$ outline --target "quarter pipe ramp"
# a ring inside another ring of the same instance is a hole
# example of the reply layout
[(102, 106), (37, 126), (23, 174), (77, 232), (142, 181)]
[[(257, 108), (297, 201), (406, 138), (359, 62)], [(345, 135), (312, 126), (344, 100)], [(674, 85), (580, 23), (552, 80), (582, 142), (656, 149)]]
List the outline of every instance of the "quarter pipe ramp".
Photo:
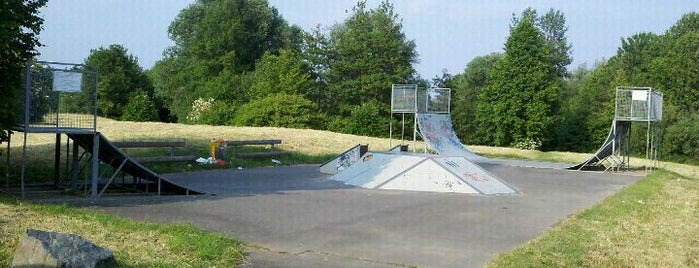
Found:
[[(607, 138), (598, 150), (587, 160), (579, 164), (570, 167), (567, 169), (576, 170), (586, 170), (603, 168), (607, 169), (615, 167), (618, 163), (611, 157), (620, 150), (622, 145), (626, 142), (631, 126), (631, 121), (619, 121), (615, 120), (612, 124)], [(608, 162), (606, 167), (604, 165), (604, 161)]]
[(461, 142), (454, 131), (450, 114), (417, 114), (420, 132), (425, 142), (440, 155), (447, 156), (460, 156), (473, 161), (481, 160), (485, 160), (487, 159), (471, 151), (463, 144)]

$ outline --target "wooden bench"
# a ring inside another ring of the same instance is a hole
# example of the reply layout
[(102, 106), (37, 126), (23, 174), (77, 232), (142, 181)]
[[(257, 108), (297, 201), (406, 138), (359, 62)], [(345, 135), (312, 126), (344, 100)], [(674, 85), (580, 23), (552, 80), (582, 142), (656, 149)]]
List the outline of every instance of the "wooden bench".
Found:
[(152, 163), (173, 162), (177, 162), (192, 161), (199, 158), (193, 155), (176, 155), (175, 150), (176, 148), (185, 146), (185, 141), (125, 141), (123, 142), (113, 142), (114, 145), (120, 148), (170, 148), (170, 155), (168, 156), (137, 157), (133, 160), (143, 163)]
[[(226, 142), (227, 146), (233, 147), (234, 157), (241, 158), (265, 157), (287, 155), (291, 152), (279, 151), (275, 150), (274, 145), (283, 143), (282, 140), (230, 140)], [(270, 147), (269, 151), (259, 152), (238, 152), (238, 147), (247, 145), (269, 145)]]

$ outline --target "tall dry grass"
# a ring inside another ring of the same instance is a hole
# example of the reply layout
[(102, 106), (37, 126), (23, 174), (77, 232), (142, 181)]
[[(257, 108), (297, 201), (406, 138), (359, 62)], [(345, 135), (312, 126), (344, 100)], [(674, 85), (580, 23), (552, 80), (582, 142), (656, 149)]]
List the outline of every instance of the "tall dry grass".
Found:
[[(97, 126), (99, 131), (112, 141), (137, 140), (185, 140), (192, 146), (206, 150), (209, 142), (212, 138), (220, 138), (230, 140), (269, 139), (279, 139), (284, 140), (279, 149), (311, 155), (319, 155), (338, 154), (358, 144), (368, 144), (371, 151), (383, 151), (402, 142), (398, 139), (379, 138), (337, 133), (327, 131), (307, 129), (295, 129), (272, 127), (248, 127), (193, 125), (155, 122), (138, 122), (120, 121), (99, 117)], [(478, 146), (469, 146), (474, 152), (493, 157), (503, 157), (572, 163), (578, 163), (587, 159), (592, 154), (564, 152), (546, 152), (500, 147)], [(28, 139), (29, 150), (32, 158), (37, 160), (46, 159), (52, 159), (55, 140), (55, 134), (29, 134)], [(657, 166), (680, 174), (687, 177), (699, 178), (699, 167), (695, 166), (668, 162), (659, 162)], [(13, 155), (21, 152), (22, 140), (22, 133), (16, 133), (12, 138), (11, 146)], [(631, 158), (631, 165), (635, 167), (654, 166), (650, 162), (644, 159)], [(424, 149), (425, 144), (421, 142), (413, 144), (411, 139), (404, 142), (419, 151)]]

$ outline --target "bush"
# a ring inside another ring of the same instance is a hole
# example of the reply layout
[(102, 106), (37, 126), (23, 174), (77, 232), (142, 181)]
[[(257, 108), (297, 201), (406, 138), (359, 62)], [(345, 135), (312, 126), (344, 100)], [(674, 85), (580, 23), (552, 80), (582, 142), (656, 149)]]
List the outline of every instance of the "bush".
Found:
[(139, 93), (130, 98), (127, 104), (124, 108), (121, 120), (130, 121), (136, 121), (140, 122), (151, 121), (159, 121), (158, 109), (153, 101), (147, 94), (143, 93)]
[(351, 115), (347, 121), (344, 129), (346, 133), (365, 136), (382, 137), (387, 137), (389, 132), (389, 114), (388, 112), (389, 108), (385, 105), (375, 101), (371, 101), (363, 104), (353, 109)]
[(693, 114), (695, 115), (685, 117), (677, 121), (665, 129), (664, 138), (662, 142), (662, 157), (668, 160), (686, 162), (694, 164), (699, 164), (699, 114)]
[(318, 107), (311, 101), (300, 95), (281, 93), (252, 101), (241, 106), (232, 122), (236, 125), (251, 126), (267, 126), (297, 128), (322, 128), (324, 125), (325, 117), (319, 113)]
[(211, 125), (227, 125), (232, 124), (234, 119), (236, 110), (234, 105), (218, 100), (214, 100), (206, 110), (201, 111), (199, 116), (198, 123), (201, 123)]

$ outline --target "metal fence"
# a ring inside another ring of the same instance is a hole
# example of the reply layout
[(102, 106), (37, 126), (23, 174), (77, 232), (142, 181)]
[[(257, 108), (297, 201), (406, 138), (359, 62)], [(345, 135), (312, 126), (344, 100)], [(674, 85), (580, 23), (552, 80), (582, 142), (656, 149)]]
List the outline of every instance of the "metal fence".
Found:
[(616, 102), (615, 119), (618, 121), (649, 121), (653, 122), (662, 120), (663, 95), (649, 87), (616, 87)]
[(417, 85), (413, 84), (395, 84), (392, 86), (391, 109), (392, 113), (450, 113), (450, 107), (451, 89), (447, 88), (440, 88), (418, 89)]
[(17, 127), (20, 131), (55, 133), (81, 131), (96, 131), (96, 119), (98, 72), (86, 65), (52, 62), (28, 62), (25, 74), (25, 89), (19, 100), (21, 111), (17, 113)]

